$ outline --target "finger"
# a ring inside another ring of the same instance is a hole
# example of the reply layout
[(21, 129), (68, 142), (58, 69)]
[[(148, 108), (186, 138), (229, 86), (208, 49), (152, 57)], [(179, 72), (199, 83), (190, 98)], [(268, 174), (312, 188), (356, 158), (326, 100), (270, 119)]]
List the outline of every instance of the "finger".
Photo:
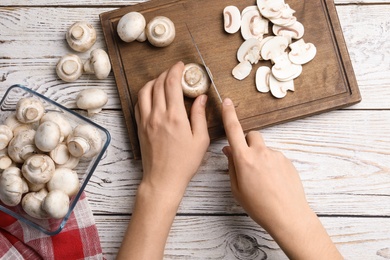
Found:
[(150, 114), (151, 113), (152, 105), (152, 89), (155, 82), (155, 80), (152, 80), (145, 84), (145, 85), (138, 93), (138, 103), (137, 101), (140, 117), (141, 118)]
[(241, 125), (237, 117), (233, 102), (229, 99), (227, 98), (223, 101), (222, 108), (222, 117), (225, 130), (229, 143), (231, 146), (233, 150), (239, 149), (243, 149), (248, 147), (246, 141)]
[(249, 147), (265, 148), (266, 146), (266, 145), (262, 136), (260, 132), (254, 131), (250, 131), (246, 136), (246, 140), (248, 144)]
[(234, 193), (238, 192), (238, 185), (237, 176), (236, 174), (234, 162), (230, 146), (225, 146), (222, 150), (228, 159), (228, 164), (229, 174), (231, 185), (232, 192)]
[(165, 92), (164, 87), (165, 89), (165, 81), (167, 77), (168, 73), (168, 70), (160, 74), (158, 78), (156, 79), (154, 84), (153, 87), (153, 97), (152, 110), (155, 111), (165, 111), (166, 109), (166, 105)]
[(141, 121), (141, 117), (139, 109), (139, 104), (138, 102), (135, 106), (134, 111), (136, 122), (139, 128)]
[(206, 115), (206, 108), (207, 96), (205, 95), (199, 95), (195, 100), (191, 108), (191, 113), (190, 117), (193, 135), (199, 137), (203, 136), (208, 138), (209, 139), (207, 122)]
[(183, 62), (178, 62), (170, 69), (166, 78), (166, 83), (165, 92), (167, 107), (168, 110), (176, 110), (179, 108), (185, 110), (183, 92), (181, 84), (182, 74), (184, 69), (184, 65)]

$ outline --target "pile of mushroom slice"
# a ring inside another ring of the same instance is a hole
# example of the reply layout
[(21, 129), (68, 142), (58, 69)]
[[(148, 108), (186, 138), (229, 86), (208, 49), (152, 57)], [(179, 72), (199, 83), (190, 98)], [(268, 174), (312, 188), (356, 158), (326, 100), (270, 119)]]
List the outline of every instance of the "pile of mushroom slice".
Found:
[[(240, 81), (250, 76), (254, 64), (258, 64), (261, 60), (270, 62), (271, 67), (265, 66), (261, 66), (257, 68), (255, 79), (256, 87), (259, 92), (265, 93), (270, 92), (275, 98), (282, 98), (286, 96), (288, 90), (295, 91), (294, 79), (301, 75), (303, 65), (314, 59), (317, 51), (315, 45), (311, 43), (307, 43), (303, 40), (304, 30), (304, 26), (300, 23), (294, 15), (295, 11), (283, 0), (257, 0), (257, 5), (249, 6), (240, 11), (236, 6), (226, 6), (223, 12), (224, 22), (224, 28), (227, 33), (232, 34), (236, 33), (241, 30), (241, 34), (244, 40), (237, 53), (237, 59), (239, 63), (232, 71), (233, 76)], [(273, 35), (269, 35), (269, 23), (273, 23), (272, 28)]]
[(25, 97), (18, 101), (15, 112), (9, 115), (0, 127), (0, 177), (0, 199), (5, 205), (13, 207), (21, 204), (25, 212), (33, 218), (42, 219), (52, 218), (61, 219), (69, 212), (70, 199), (78, 193), (80, 186), (79, 177), (75, 169), (81, 158), (89, 159), (100, 153), (102, 146), (102, 137), (96, 128), (88, 124), (77, 124), (69, 121), (60, 111), (46, 111), (44, 105), (39, 99), (32, 97)]

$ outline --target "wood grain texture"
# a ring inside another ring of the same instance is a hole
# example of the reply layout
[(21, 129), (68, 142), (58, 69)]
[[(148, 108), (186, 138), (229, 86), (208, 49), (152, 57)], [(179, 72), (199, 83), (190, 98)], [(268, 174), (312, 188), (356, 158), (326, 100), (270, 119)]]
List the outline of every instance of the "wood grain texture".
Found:
[[(288, 259), (268, 234), (248, 217), (244, 216), (176, 216), (167, 244), (164, 259), (187, 259), (191, 260), (220, 259), (256, 260), (265, 259)], [(390, 222), (388, 218), (356, 218), (342, 217), (338, 218), (320, 217), (321, 221), (343, 256), (347, 260), (377, 260), (390, 259), (390, 238), (388, 234), (390, 227)], [(128, 222), (129, 216), (114, 217), (110, 216), (96, 216), (96, 220), (104, 254), (107, 259), (115, 259), (122, 238)]]

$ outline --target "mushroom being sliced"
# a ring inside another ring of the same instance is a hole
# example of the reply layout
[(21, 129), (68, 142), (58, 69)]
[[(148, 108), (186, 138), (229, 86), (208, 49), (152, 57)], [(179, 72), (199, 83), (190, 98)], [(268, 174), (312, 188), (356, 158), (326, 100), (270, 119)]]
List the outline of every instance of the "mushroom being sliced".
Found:
[(183, 90), (184, 95), (190, 98), (195, 98), (198, 96), (207, 92), (210, 86), (211, 82), (209, 77), (204, 67), (196, 63), (190, 63), (185, 65), (182, 78), (181, 83)]
[(289, 54), (289, 58), (292, 63), (302, 65), (307, 63), (313, 59), (316, 55), (317, 51), (315, 45), (311, 43), (307, 43), (302, 39), (301, 39), (289, 45), (291, 50)]
[(239, 31), (239, 30), (241, 26), (241, 14), (239, 10), (236, 6), (226, 6), (223, 11), (224, 21), (224, 30), (228, 33), (233, 34)]
[(258, 68), (256, 72), (256, 77), (255, 81), (256, 85), (256, 88), (259, 92), (266, 93), (270, 91), (270, 87), (269, 82), (271, 74), (271, 70), (269, 67), (265, 66), (262, 66)]

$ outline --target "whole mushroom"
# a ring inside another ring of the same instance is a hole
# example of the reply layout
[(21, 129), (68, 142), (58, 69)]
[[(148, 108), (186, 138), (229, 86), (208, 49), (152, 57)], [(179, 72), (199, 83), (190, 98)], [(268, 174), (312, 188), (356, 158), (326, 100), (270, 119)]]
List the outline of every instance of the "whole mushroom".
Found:
[(10, 206), (17, 206), (20, 202), (22, 198), (22, 195), (28, 191), (28, 188), (26, 183), (22, 178), (19, 168), (15, 167), (10, 167), (5, 169), (0, 176), (0, 199), (5, 205)]
[(71, 169), (75, 168), (78, 164), (80, 158), (72, 156), (69, 151), (67, 145), (62, 143), (63, 144), (60, 144), (54, 149), (49, 153), (50, 156), (55, 163), (57, 168), (63, 167)]
[(13, 136), (16, 136), (18, 132), (20, 132), (26, 130), (35, 129), (35, 123), (27, 124), (20, 122), (16, 117), (16, 113), (12, 113), (6, 118), (4, 123), (13, 131)]
[(30, 192), (25, 195), (22, 200), (22, 207), (25, 212), (30, 216), (39, 219), (46, 219), (49, 217), (47, 213), (42, 209), (42, 204), (48, 193), (48, 191), (44, 188), (36, 192)]
[(96, 49), (91, 52), (90, 57), (84, 64), (84, 72), (88, 74), (95, 74), (96, 78), (100, 79), (104, 79), (107, 78), (111, 70), (111, 67), (110, 60), (107, 53), (104, 50), (100, 49)]
[(8, 144), (13, 137), (13, 132), (11, 128), (10, 128), (6, 125), (0, 125), (0, 151), (8, 146)]
[(91, 116), (98, 113), (102, 110), (103, 106), (108, 102), (108, 97), (105, 91), (95, 88), (91, 88), (93, 89), (86, 89), (80, 92), (76, 98), (76, 104), (78, 108), (87, 110), (88, 114), (88, 116)]
[(44, 114), (45, 110), (43, 103), (39, 100), (35, 98), (31, 97), (25, 97), (27, 98), (22, 98), (17, 102), (16, 107), (16, 117), (20, 122), (25, 123), (31, 123), (38, 122)]
[(98, 130), (94, 127), (86, 124), (82, 124), (75, 127), (72, 134), (68, 137), (67, 142), (68, 147), (69, 151), (72, 155), (76, 157), (80, 157), (91, 158), (99, 153), (102, 145), (102, 139), (100, 134)]
[(207, 92), (210, 86), (210, 80), (206, 71), (204, 67), (196, 63), (190, 63), (185, 65), (182, 78), (181, 83), (183, 90), (184, 95), (190, 98), (195, 98), (198, 96)]
[(3, 169), (9, 168), (12, 164), (13, 163), (11, 159), (8, 155), (8, 150), (9, 149), (5, 148), (1, 150), (0, 151), (0, 171), (5, 170)]
[(55, 148), (60, 142), (63, 137), (60, 128), (58, 124), (52, 121), (47, 121), (42, 123), (41, 123), (36, 131), (35, 137), (34, 138), (36, 147), (40, 150), (44, 152), (49, 152)]
[(145, 32), (148, 40), (153, 46), (158, 47), (165, 47), (171, 44), (174, 40), (176, 35), (175, 26), (173, 22), (168, 18), (164, 16), (156, 16), (147, 24)]
[(59, 190), (52, 190), (47, 194), (42, 203), (42, 208), (51, 218), (60, 219), (64, 217), (67, 213), (69, 209), (69, 205), (70, 201), (68, 195), (66, 195), (63, 191)]
[(53, 161), (49, 156), (42, 154), (37, 154), (28, 158), (24, 163), (22, 167), (22, 174), (30, 183), (35, 184), (40, 184), (47, 183), (52, 177), (54, 173), (55, 169), (55, 165)]
[(51, 121), (55, 123), (59, 126), (61, 133), (61, 142), (66, 139), (68, 135), (72, 132), (72, 127), (69, 121), (64, 117), (62, 113), (58, 112), (51, 111), (44, 114), (40, 121), (41, 124), (47, 121)]
[(29, 157), (34, 154), (37, 154), (39, 151), (37, 147), (35, 146), (34, 139), (36, 131), (32, 129), (28, 130), (27, 130), (19, 132), (10, 142), (8, 146), (8, 155), (12, 160), (13, 162), (18, 163), (22, 163)]
[(137, 12), (130, 12), (123, 16), (119, 21), (117, 27), (117, 32), (119, 37), (125, 42), (131, 42), (136, 40), (142, 42), (146, 40), (145, 32), (146, 22), (145, 18), (144, 17), (141, 13)]
[(70, 26), (66, 34), (66, 39), (70, 47), (74, 50), (78, 52), (85, 52), (91, 48), (94, 44), (96, 41), (96, 31), (92, 25), (84, 21), (79, 21)]
[(80, 78), (83, 72), (83, 63), (79, 56), (78, 56), (74, 54), (68, 54), (61, 57), (56, 66), (56, 72), (59, 78), (66, 82), (73, 82)]
[(47, 187), (49, 191), (56, 190), (61, 190), (70, 197), (76, 195), (80, 188), (80, 183), (78, 177), (77, 172), (67, 168), (59, 168), (54, 171), (54, 174), (50, 181), (47, 183)]

